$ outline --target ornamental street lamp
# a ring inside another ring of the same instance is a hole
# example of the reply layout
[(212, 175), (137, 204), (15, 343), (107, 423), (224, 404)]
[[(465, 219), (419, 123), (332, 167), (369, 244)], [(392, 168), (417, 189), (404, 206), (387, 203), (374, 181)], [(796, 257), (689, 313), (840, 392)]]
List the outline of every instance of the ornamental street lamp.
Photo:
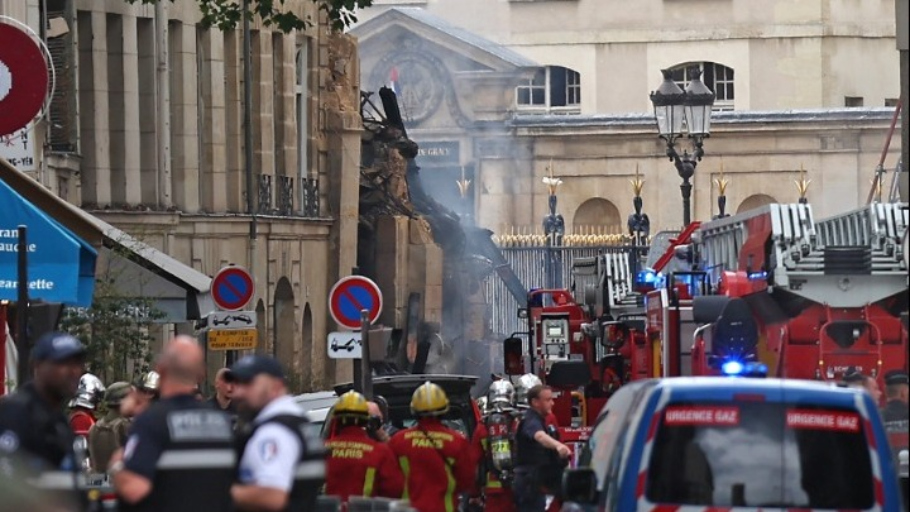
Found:
[[(664, 79), (658, 90), (651, 93), (650, 98), (653, 105), (660, 138), (667, 142), (667, 155), (674, 164), (683, 182), (680, 186), (683, 200), (683, 217), (685, 226), (691, 223), (691, 208), (690, 204), (692, 185), (690, 180), (694, 174), (696, 166), (704, 154), (702, 141), (710, 135), (710, 123), (715, 94), (700, 80), (701, 72), (696, 66), (688, 70), (690, 81), (684, 92), (673, 80), (669, 69), (662, 70)], [(684, 129), (688, 132), (688, 137), (694, 141), (694, 151), (691, 156), (686, 149), (682, 155), (678, 154), (675, 147), (677, 141), (683, 134)]]

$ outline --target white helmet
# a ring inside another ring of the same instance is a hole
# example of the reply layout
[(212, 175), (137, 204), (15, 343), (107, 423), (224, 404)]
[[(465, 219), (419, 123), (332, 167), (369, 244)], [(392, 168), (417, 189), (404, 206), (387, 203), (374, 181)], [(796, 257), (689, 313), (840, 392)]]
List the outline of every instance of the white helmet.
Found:
[(515, 404), (518, 406), (527, 406), (527, 393), (532, 387), (541, 385), (543, 384), (541, 380), (537, 375), (530, 373), (520, 376), (517, 384), (515, 387)]
[(102, 381), (96, 376), (90, 373), (85, 373), (80, 379), (76, 394), (69, 404), (70, 407), (82, 407), (88, 409), (94, 410), (103, 397), (106, 389)]
[(513, 405), (515, 390), (513, 386), (509, 381), (503, 380), (499, 380), (493, 382), (490, 386), (488, 393), (488, 404), (492, 406), (502, 406), (507, 407)]

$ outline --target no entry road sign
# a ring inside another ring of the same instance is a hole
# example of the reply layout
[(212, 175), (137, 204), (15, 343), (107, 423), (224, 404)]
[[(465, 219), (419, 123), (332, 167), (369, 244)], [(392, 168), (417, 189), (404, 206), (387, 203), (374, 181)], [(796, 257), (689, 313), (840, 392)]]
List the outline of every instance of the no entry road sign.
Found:
[(213, 279), (211, 287), (212, 299), (219, 308), (229, 311), (236, 311), (242, 309), (252, 298), (254, 294), (254, 285), (252, 277), (246, 269), (238, 266), (228, 266), (220, 270)]
[(368, 278), (360, 276), (350, 276), (341, 279), (331, 289), (329, 297), (329, 307), (332, 317), (339, 325), (352, 330), (359, 330), (361, 326), (360, 314), (365, 308), (369, 313), (370, 323), (375, 323), (379, 317), (382, 309), (382, 294), (377, 284)]
[(11, 134), (31, 123), (43, 108), (48, 92), (48, 64), (40, 47), (34, 38), (23, 29), (0, 18), (0, 90), (0, 136)]

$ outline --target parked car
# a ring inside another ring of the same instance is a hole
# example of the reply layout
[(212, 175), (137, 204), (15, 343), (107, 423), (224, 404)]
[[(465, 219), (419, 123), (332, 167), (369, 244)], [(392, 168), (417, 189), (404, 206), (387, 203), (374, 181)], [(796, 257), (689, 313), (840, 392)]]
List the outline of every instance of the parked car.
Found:
[(564, 482), (565, 497), (577, 510), (642, 511), (714, 507), (720, 510), (838, 509), (900, 511), (901, 505), (896, 468), (877, 408), (866, 392), (811, 381), (703, 377), (637, 381), (622, 387), (608, 402), (595, 425), (583, 462), (587, 467), (567, 472)]
[(320, 431), (327, 419), (331, 409), (338, 400), (338, 395), (333, 391), (319, 391), (321, 392), (308, 393), (295, 396), (294, 398), (297, 403), (307, 415), (310, 422)]

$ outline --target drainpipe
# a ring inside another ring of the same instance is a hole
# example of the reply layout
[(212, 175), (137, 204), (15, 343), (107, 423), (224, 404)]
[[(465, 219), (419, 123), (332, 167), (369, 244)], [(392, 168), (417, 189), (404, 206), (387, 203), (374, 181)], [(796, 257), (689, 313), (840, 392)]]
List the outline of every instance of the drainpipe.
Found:
[(169, 53), (168, 2), (163, 1), (155, 3), (156, 56), (157, 60), (156, 74), (157, 82), (157, 157), (158, 205), (160, 209), (169, 209), (172, 205), (171, 158), (171, 129), (170, 106), (169, 65)]

